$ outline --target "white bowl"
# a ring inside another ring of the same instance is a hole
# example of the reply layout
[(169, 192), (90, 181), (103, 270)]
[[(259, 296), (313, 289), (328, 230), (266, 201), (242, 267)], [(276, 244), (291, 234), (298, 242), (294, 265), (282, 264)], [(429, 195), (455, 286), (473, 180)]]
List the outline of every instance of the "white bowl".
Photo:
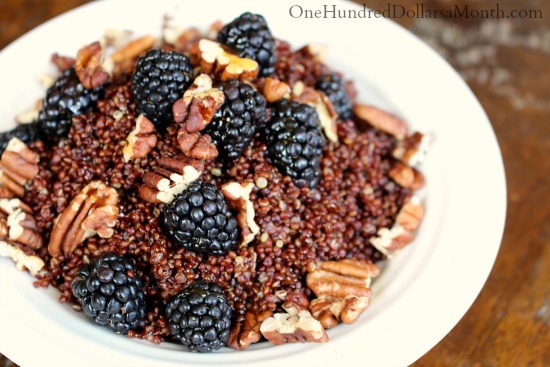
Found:
[[(0, 351), (22, 366), (178, 366), (182, 365), (297, 366), (406, 366), (422, 356), (450, 331), (472, 304), (486, 280), (498, 251), (503, 230), (506, 207), (505, 179), (500, 151), (489, 121), (479, 103), (460, 77), (443, 59), (417, 38), (393, 22), (383, 19), (308, 19), (291, 17), (288, 9), (297, 2), (281, 1), (198, 1), (111, 1), (94, 2), (49, 21), (5, 48), (0, 54), (0, 119), (3, 131), (14, 125), (15, 115), (29, 108), (43, 93), (36, 80), (37, 75), (50, 70), (49, 59), (53, 51), (72, 56), (84, 44), (97, 40), (107, 28), (134, 30), (137, 35), (148, 34), (160, 35), (162, 16), (179, 6), (186, 26), (208, 27), (217, 18), (227, 22), (247, 10), (263, 14), (276, 37), (290, 41), (296, 47), (311, 43), (323, 43), (329, 45), (329, 63), (353, 80), (360, 93), (358, 100), (386, 108), (405, 118), (413, 129), (428, 133), (434, 138), (428, 158), (421, 168), (427, 179), (425, 198), (426, 216), (415, 241), (385, 266), (382, 275), (374, 282), (372, 304), (357, 323), (351, 326), (341, 325), (328, 331), (330, 341), (326, 344), (297, 344), (277, 346), (262, 342), (241, 353), (226, 349), (210, 354), (196, 354), (185, 352), (183, 347), (169, 343), (156, 345), (119, 336), (95, 325), (68, 305), (58, 303), (58, 291), (32, 288), (32, 276), (16, 270), (10, 259), (0, 258)], [(350, 2), (332, 1), (338, 9), (363, 9)], [(301, 2), (302, 9), (323, 10), (323, 3)]]

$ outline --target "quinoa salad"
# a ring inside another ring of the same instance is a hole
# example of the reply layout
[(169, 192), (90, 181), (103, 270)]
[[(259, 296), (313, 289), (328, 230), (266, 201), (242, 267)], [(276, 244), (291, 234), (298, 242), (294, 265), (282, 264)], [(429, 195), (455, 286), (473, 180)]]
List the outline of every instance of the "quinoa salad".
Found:
[(429, 139), (422, 133), (411, 131), (403, 119), (372, 104), (362, 102), (349, 75), (326, 64), (327, 47), (317, 44), (295, 45), (274, 35), (263, 15), (246, 12), (227, 23), (216, 21), (204, 30), (177, 23), (168, 15), (158, 35), (137, 35), (127, 31), (109, 30), (95, 42), (84, 43), (75, 55), (51, 54), (58, 73), (48, 78), (44, 96), (32, 110), (18, 114), (16, 128), (0, 133), (0, 256), (12, 258), (18, 269), (32, 273), (35, 287), (56, 287), (60, 302), (70, 304), (94, 323), (127, 337), (182, 344), (182, 350), (208, 353), (226, 346), (241, 351), (256, 343), (328, 342), (327, 330), (341, 323), (354, 324), (367, 309), (372, 297), (371, 282), (380, 274), (379, 262), (391, 259), (412, 241), (425, 213), (417, 192), (425, 183), (419, 167)]

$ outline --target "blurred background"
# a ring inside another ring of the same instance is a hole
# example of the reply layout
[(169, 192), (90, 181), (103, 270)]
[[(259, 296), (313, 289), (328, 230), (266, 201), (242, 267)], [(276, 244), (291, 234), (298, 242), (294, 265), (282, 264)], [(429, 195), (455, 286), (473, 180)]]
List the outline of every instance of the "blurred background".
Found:
[[(436, 346), (412, 366), (450, 366), (454, 367), (479, 366), (550, 366), (550, 229), (550, 0), (498, 1), (498, 7), (504, 12), (505, 18), (485, 18), (463, 17), (439, 19), (420, 18), (417, 4), (427, 11), (462, 9), (466, 4), (471, 11), (496, 8), (497, 1), (431, 0), (408, 1), (400, 0), (367, 0), (357, 2), (373, 9), (384, 11), (388, 6), (395, 7), (399, 14), (408, 10), (415, 11), (418, 17), (401, 17), (394, 20), (428, 43), (458, 71), (471, 88), (487, 112), (500, 145), (505, 165), (508, 190), (508, 208), (506, 229), (500, 251), (489, 279), (474, 304), (454, 329)], [(2, 0), (0, 15), (0, 49), (33, 28), (55, 16), (85, 3), (90, 0)], [(0, 367), (15, 367), (14, 363), (0, 354)], [(516, 18), (506, 18), (514, 10)]]

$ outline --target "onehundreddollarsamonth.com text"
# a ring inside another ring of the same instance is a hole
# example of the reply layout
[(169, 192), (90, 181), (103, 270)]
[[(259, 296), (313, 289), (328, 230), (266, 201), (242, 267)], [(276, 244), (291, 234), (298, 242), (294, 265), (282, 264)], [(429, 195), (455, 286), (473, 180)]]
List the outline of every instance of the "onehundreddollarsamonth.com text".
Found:
[(469, 4), (461, 5), (456, 4), (446, 9), (430, 9), (425, 7), (423, 3), (417, 3), (409, 7), (388, 3), (384, 9), (380, 10), (369, 9), (364, 3), (362, 9), (350, 8), (335, 4), (329, 5), (327, 4), (313, 8), (305, 5), (292, 5), (289, 9), (289, 15), (293, 18), (357, 19), (384, 18), (470, 18), (478, 19), (495, 18), (502, 18), (543, 19), (542, 9), (506, 9), (498, 3), (494, 4), (492, 7), (483, 9), (475, 8)]

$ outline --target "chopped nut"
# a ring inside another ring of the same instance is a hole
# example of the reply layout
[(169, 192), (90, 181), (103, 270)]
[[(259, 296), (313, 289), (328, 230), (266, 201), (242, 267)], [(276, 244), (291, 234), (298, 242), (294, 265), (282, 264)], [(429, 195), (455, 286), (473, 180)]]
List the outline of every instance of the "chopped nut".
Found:
[(393, 157), (412, 167), (419, 165), (424, 159), (427, 153), (430, 141), (429, 137), (419, 132), (415, 132), (415, 133), (398, 142), (392, 151)]
[(407, 124), (401, 119), (394, 115), (373, 106), (365, 105), (355, 105), (354, 112), (357, 117), (378, 129), (396, 137), (398, 139), (403, 139), (407, 133)]
[(80, 81), (85, 88), (90, 89), (98, 87), (106, 82), (110, 79), (110, 71), (106, 70), (103, 64), (104, 58), (104, 50), (100, 43), (97, 41), (78, 50), (75, 66), (75, 70)]
[(113, 227), (115, 226), (118, 214), (118, 195), (115, 189), (107, 186), (100, 181), (93, 181), (85, 187), (82, 190), (71, 202), (67, 208), (59, 215), (55, 222), (51, 235), (48, 250), (51, 256), (56, 256), (60, 255), (62, 250), (65, 255), (69, 255), (75, 250), (77, 246), (88, 238), (96, 234), (103, 238), (110, 238), (114, 233)]
[(366, 309), (370, 302), (370, 297), (358, 297), (353, 295), (349, 295), (341, 299), (334, 299), (323, 297), (313, 300), (310, 305), (310, 309), (312, 316), (319, 320), (325, 329), (336, 326), (339, 321), (341, 321), (347, 324), (353, 324)]
[(244, 320), (236, 324), (231, 331), (231, 333), (227, 341), (227, 345), (236, 350), (245, 350), (252, 344), (257, 342), (261, 339), (262, 335), (260, 332), (260, 327), (264, 320), (265, 320), (273, 315), (272, 311), (255, 312), (247, 311), (244, 316)]
[(311, 57), (316, 61), (320, 62), (321, 63), (325, 63), (326, 59), (326, 56), (328, 52), (328, 46), (323, 44), (309, 44), (298, 50), (307, 56)]
[(300, 81), (294, 85), (293, 90), (292, 99), (311, 106), (316, 109), (320, 124), (325, 134), (330, 141), (334, 142), (338, 141), (336, 120), (339, 117), (330, 99), (323, 93), (305, 85)]
[(72, 67), (74, 67), (76, 61), (74, 58), (66, 56), (59, 55), (58, 53), (54, 53), (51, 57), (51, 61), (57, 68), (60, 72), (61, 72)]
[(374, 263), (360, 261), (349, 259), (343, 259), (338, 261), (329, 261), (321, 262), (318, 267), (322, 270), (345, 276), (348, 276), (360, 279), (365, 279), (368, 287), (372, 278), (379, 276), (379, 269)]
[(139, 191), (140, 197), (144, 200), (153, 203), (170, 203), (176, 195), (180, 193), (188, 187), (190, 183), (198, 179), (204, 170), (204, 166), (201, 162), (182, 156), (177, 156), (173, 158), (163, 157), (159, 160), (159, 167), (152, 172), (147, 172), (144, 176), (144, 185), (140, 186)]
[[(8, 144), (0, 159), (0, 186), (11, 192), (16, 196), (21, 197), (24, 195), (25, 187), (26, 183), (34, 178), (37, 175), (39, 168), (38, 169), (39, 155), (30, 149), (20, 140), (16, 138), (12, 138)], [(3, 195), (5, 198), (10, 196)]]
[(380, 228), (377, 233), (377, 236), (372, 237), (370, 240), (374, 247), (391, 259), (396, 256), (399, 251), (413, 240), (414, 236), (413, 232), (418, 228), (424, 215), (424, 210), (417, 196), (413, 196), (410, 200), (405, 203), (399, 212), (396, 218), (396, 222), (392, 228)]
[(230, 206), (236, 210), (238, 210), (237, 219), (243, 238), (242, 244), (246, 245), (251, 242), (260, 230), (254, 219), (255, 215), (254, 205), (250, 199), (250, 194), (254, 186), (252, 183), (246, 183), (244, 186), (236, 182), (230, 182), (223, 185), (221, 189), (222, 192), (228, 201)]
[(44, 264), (43, 260), (39, 257), (34, 255), (28, 255), (19, 248), (5, 241), (0, 241), (0, 256), (9, 257), (13, 259), (16, 263), (17, 269), (22, 270), (26, 269), (31, 273), (29, 274), (35, 275), (43, 268)]
[(291, 90), (290, 86), (283, 82), (268, 76), (265, 80), (263, 88), (262, 93), (267, 101), (267, 102), (272, 103), (281, 99), (286, 96), (290, 94)]
[(126, 162), (136, 158), (145, 158), (157, 143), (157, 138), (154, 125), (145, 115), (141, 114), (136, 120), (136, 127), (130, 133), (126, 139), (127, 143), (123, 150), (123, 155)]
[(213, 116), (223, 103), (225, 99), (224, 93), (219, 89), (212, 87), (212, 80), (207, 74), (201, 74), (195, 78), (193, 83), (185, 92), (182, 98), (174, 103), (173, 110), (174, 120), (179, 123), (184, 123), (183, 125), (188, 133), (194, 133), (202, 131), (212, 120)]
[(425, 182), (423, 175), (417, 170), (399, 161), (393, 163), (393, 167), (389, 170), (388, 174), (391, 179), (401, 186), (407, 188), (414, 190), (420, 189), (424, 186)]
[(177, 136), (177, 140), (181, 149), (185, 156), (199, 160), (208, 160), (215, 159), (218, 155), (218, 151), (216, 147), (212, 142), (210, 135), (197, 133), (190, 133), (186, 131), (185, 127), (182, 126), (178, 132)]
[(323, 327), (319, 321), (312, 317), (309, 311), (303, 310), (296, 314), (284, 313), (277, 313), (267, 319), (261, 324), (260, 331), (264, 337), (272, 343), (277, 345), (286, 343), (309, 342), (324, 343), (328, 341), (328, 337)]
[(144, 52), (150, 49), (154, 46), (156, 42), (156, 37), (148, 35), (139, 38), (128, 43), (123, 47), (118, 49), (112, 54), (111, 58), (115, 64), (126, 62), (133, 59), (137, 57)]
[(28, 206), (18, 199), (0, 199), (0, 211), (6, 216), (5, 225), (8, 230), (7, 236), (0, 236), (1, 237), (16, 241), (32, 249), (36, 250), (42, 247), (43, 243), (43, 239), (39, 232), (35, 219), (31, 214), (31, 210)]
[(258, 64), (255, 60), (244, 58), (231, 54), (224, 50), (219, 43), (207, 39), (203, 39), (192, 46), (190, 51), (191, 57), (191, 61), (193, 65), (199, 65), (204, 73), (212, 74), (219, 76), (222, 81), (234, 78), (242, 80), (253, 79), (258, 75), (259, 68)]

